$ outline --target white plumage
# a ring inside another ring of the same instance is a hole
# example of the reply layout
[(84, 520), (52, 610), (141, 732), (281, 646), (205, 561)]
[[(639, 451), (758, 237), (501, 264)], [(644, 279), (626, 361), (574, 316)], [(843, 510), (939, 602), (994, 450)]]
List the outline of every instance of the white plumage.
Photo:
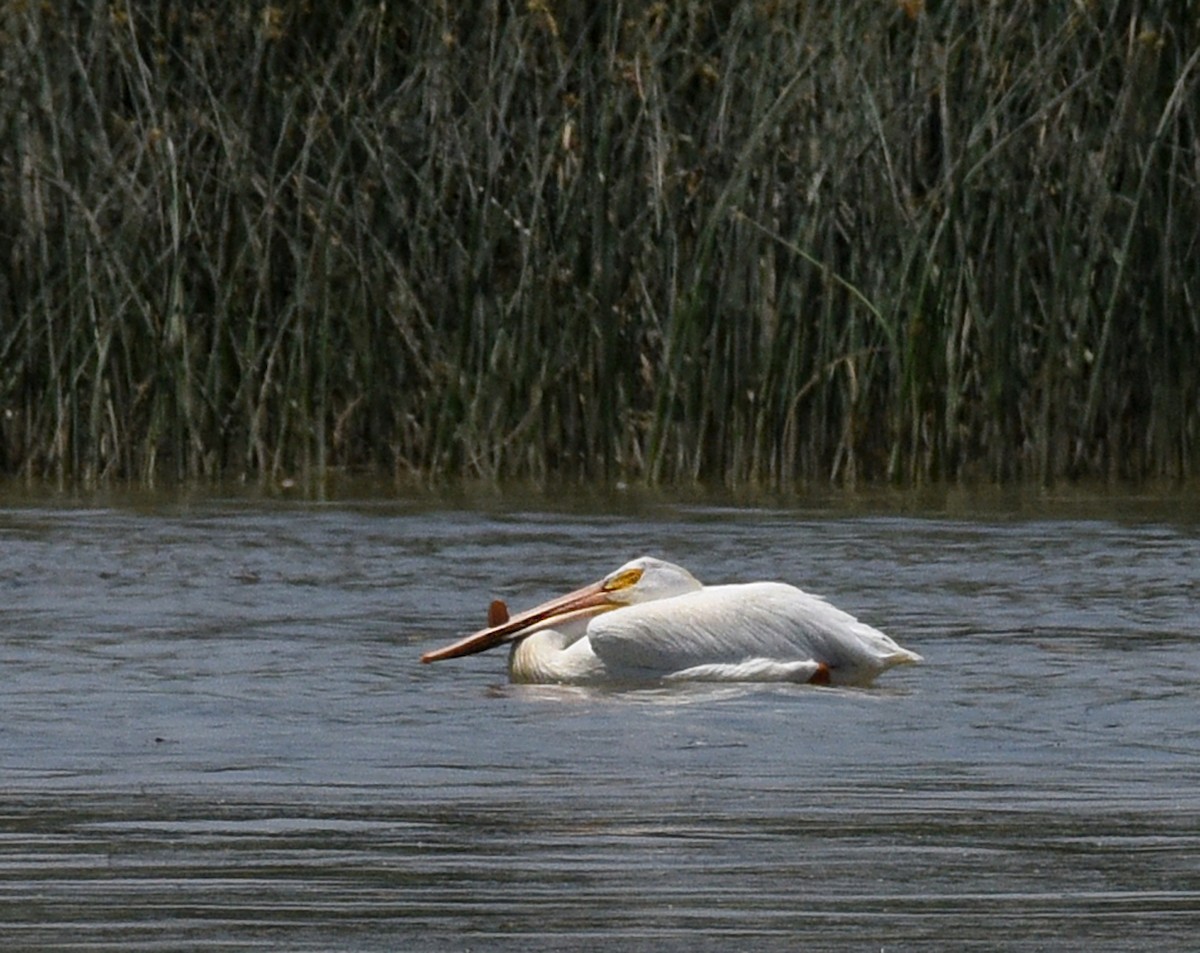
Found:
[(820, 684), (866, 684), (891, 666), (920, 661), (922, 657), (899, 646), (887, 636), (819, 598), (787, 584), (769, 582), (704, 587), (682, 567), (651, 557), (642, 557), (628, 563), (595, 584), (546, 603), (422, 657), (427, 662), (469, 654), (507, 642), (514, 643), (508, 664), (512, 681), (573, 684), (688, 680), (813, 682)]

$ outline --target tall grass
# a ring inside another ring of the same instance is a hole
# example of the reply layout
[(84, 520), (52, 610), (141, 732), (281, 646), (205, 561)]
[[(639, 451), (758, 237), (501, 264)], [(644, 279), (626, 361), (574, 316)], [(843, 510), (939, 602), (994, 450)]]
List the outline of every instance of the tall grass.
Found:
[(254, 5), (221, 0), (167, 6), (68, 0), (59, 4), (5, 3), (0, 23), (0, 471), (63, 480), (266, 479), (354, 468), (438, 477), (689, 481), (786, 486), (813, 482), (1193, 478), (1200, 464), (1200, 21), (1184, 0), (1101, 3), (764, 2), (574, 3), (537, 0), (474, 4)]

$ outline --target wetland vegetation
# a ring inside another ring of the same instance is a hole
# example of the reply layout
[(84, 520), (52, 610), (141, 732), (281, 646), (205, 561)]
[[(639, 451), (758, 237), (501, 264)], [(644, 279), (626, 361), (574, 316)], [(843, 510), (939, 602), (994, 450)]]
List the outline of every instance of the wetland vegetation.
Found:
[(4, 4), (0, 17), (0, 473), (75, 482), (265, 479), (355, 471), (431, 480), (466, 478), (754, 485), (1194, 479), (1200, 462), (1200, 19), (1188, 1), (966, 3), (909, 1), (612, 3), (529, 2), (150, 5), (72, 1)]

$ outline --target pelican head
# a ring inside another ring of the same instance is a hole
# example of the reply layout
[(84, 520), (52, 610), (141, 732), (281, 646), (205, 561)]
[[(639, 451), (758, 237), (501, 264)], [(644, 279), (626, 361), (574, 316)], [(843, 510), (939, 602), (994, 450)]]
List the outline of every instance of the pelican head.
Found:
[(644, 603), (677, 596), (703, 588), (701, 583), (687, 570), (675, 564), (650, 556), (643, 556), (630, 561), (605, 577), (598, 584), (603, 591), (609, 592), (614, 607)]
[(515, 642), (542, 630), (571, 628), (599, 614), (626, 606), (674, 597), (701, 589), (701, 583), (682, 567), (654, 557), (642, 556), (627, 563), (596, 582), (511, 617), (497, 625), (492, 625), (442, 648), (423, 654), (421, 660), (426, 663), (475, 654), (506, 643)]

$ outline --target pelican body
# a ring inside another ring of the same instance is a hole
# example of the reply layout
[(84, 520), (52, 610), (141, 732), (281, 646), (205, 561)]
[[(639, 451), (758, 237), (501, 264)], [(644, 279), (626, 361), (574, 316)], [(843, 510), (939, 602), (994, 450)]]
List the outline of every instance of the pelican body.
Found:
[(921, 661), (921, 656), (903, 648), (886, 635), (817, 597), (788, 584), (769, 582), (704, 587), (685, 568), (645, 555), (626, 564), (595, 583), (510, 617), (502, 601), (491, 604), (488, 627), (422, 657), (426, 663), (473, 654), (507, 643), (511, 644), (508, 667), (512, 682), (590, 684), (691, 680), (789, 682), (863, 686), (892, 666)]

